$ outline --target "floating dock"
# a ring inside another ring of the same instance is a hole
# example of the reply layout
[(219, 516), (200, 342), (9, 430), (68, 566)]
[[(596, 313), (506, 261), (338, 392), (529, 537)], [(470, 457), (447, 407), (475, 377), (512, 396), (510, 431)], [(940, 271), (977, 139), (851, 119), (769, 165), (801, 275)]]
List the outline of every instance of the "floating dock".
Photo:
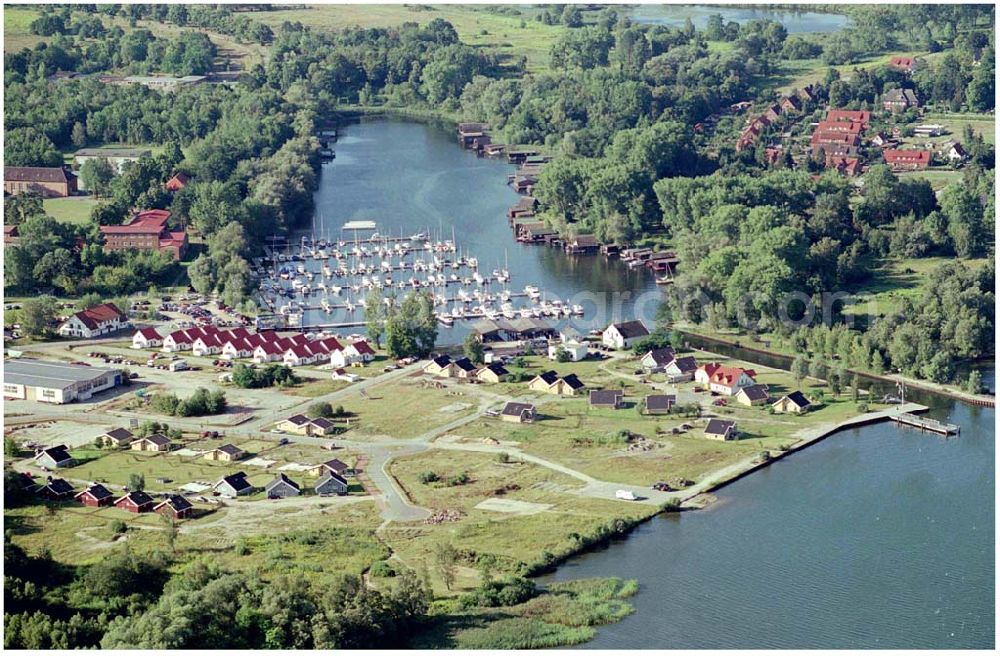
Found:
[(923, 418), (907, 412), (891, 416), (892, 420), (900, 424), (944, 435), (958, 434), (961, 428), (957, 425), (944, 423), (930, 418)]

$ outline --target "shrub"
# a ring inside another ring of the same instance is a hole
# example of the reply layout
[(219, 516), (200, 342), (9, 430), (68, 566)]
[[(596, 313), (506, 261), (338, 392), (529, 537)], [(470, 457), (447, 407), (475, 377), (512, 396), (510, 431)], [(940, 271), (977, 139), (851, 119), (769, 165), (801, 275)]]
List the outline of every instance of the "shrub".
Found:
[(501, 452), (497, 454), (497, 461), (502, 464), (508, 464), (511, 460), (510, 454), (507, 452)]
[(432, 471), (426, 471), (419, 474), (418, 479), (421, 483), (426, 484), (432, 483), (438, 481), (439, 479), (438, 475)]
[(396, 576), (396, 571), (390, 563), (386, 561), (376, 561), (370, 568), (369, 572), (372, 576), (384, 578)]
[(307, 412), (311, 418), (330, 418), (334, 416), (334, 410), (332, 406), (329, 402), (317, 402), (309, 405)]
[(235, 555), (239, 556), (243, 556), (248, 554), (250, 550), (248, 544), (244, 538), (239, 538), (236, 542), (234, 546), (234, 551)]
[(127, 530), (127, 526), (124, 520), (116, 519), (111, 522), (109, 528), (113, 535), (119, 535), (124, 534)]
[(511, 606), (525, 602), (537, 594), (537, 588), (531, 580), (521, 577), (506, 577), (502, 579), (486, 581), (477, 588), (460, 599), (462, 606), (466, 608), (477, 607), (488, 607)]
[(467, 472), (464, 471), (452, 477), (448, 481), (449, 486), (458, 486), (463, 485), (469, 482), (470, 478)]

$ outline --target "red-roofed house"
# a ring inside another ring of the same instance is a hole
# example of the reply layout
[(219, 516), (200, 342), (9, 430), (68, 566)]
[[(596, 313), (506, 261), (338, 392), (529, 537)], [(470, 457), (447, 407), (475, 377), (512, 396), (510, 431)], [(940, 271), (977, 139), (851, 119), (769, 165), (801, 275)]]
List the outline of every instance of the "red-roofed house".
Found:
[(222, 353), (223, 344), (218, 334), (210, 333), (208, 335), (196, 338), (192, 343), (192, 353), (196, 356), (214, 355)]
[(916, 59), (912, 57), (897, 57), (899, 56), (890, 58), (889, 62), (889, 66), (904, 71), (908, 73), (912, 73), (916, 66)]
[(695, 374), (695, 382), (708, 385), (710, 390), (717, 393), (731, 396), (735, 394), (742, 388), (756, 383), (755, 376), (755, 371), (736, 367), (724, 366), (718, 363), (710, 363), (698, 368)]
[(75, 313), (59, 326), (58, 331), (60, 335), (70, 337), (92, 338), (111, 333), (130, 326), (127, 315), (119, 309), (112, 303), (106, 303)]
[(133, 335), (132, 346), (133, 349), (145, 349), (155, 347), (163, 346), (163, 337), (153, 328), (144, 328), (139, 330)]
[(862, 123), (863, 129), (867, 129), (871, 119), (871, 112), (860, 110), (830, 110), (827, 114), (826, 121), (853, 121)]
[(105, 240), (105, 251), (118, 251), (131, 249), (148, 250), (170, 253), (175, 261), (182, 258), (187, 247), (188, 240), (186, 231), (170, 231), (165, 227), (171, 213), (166, 210), (147, 210), (136, 215), (128, 224), (112, 226), (100, 226), (100, 230)]
[(333, 367), (341, 367), (348, 366), (357, 362), (369, 362), (375, 359), (375, 352), (366, 341), (358, 341), (343, 347), (342, 350), (332, 352), (330, 360)]
[(253, 356), (253, 362), (260, 364), (281, 360), (285, 351), (276, 340), (259, 345), (254, 349)]
[(811, 142), (812, 150), (814, 155), (819, 155), (820, 151), (825, 152), (827, 156), (834, 155), (839, 156), (856, 155), (860, 140), (858, 135), (850, 132), (826, 131), (820, 131), (816, 130), (811, 137)]
[(861, 171), (861, 167), (859, 159), (855, 157), (836, 157), (828, 154), (826, 161), (826, 167), (836, 169), (841, 174), (850, 177), (856, 177)]
[(225, 340), (221, 352), (223, 359), (229, 359), (248, 358), (252, 357), (254, 350), (253, 346), (244, 338), (238, 337), (234, 337)]
[(188, 175), (180, 171), (164, 184), (167, 191), (174, 192), (181, 190), (186, 186), (190, 179)]
[(885, 161), (894, 171), (905, 170), (915, 170), (924, 169), (929, 166), (931, 153), (925, 150), (897, 150), (889, 149), (884, 151), (884, 157)]
[(191, 350), (194, 338), (190, 337), (186, 330), (177, 330), (168, 334), (163, 340), (162, 350), (165, 352), (173, 352), (187, 350)]

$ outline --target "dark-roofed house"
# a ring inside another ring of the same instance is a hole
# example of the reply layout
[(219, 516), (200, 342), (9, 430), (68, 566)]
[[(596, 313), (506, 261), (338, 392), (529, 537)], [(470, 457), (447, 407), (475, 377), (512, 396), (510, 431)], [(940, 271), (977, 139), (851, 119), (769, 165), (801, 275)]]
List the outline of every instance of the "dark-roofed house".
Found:
[(737, 402), (746, 406), (752, 406), (763, 405), (767, 403), (769, 399), (768, 387), (763, 384), (754, 384), (745, 387), (741, 387), (734, 397)]
[(651, 372), (657, 372), (662, 371), (664, 367), (675, 359), (675, 353), (673, 349), (669, 347), (662, 347), (664, 348), (654, 349), (649, 351), (643, 355), (640, 361), (643, 368)]
[(36, 492), (44, 498), (55, 501), (65, 499), (73, 495), (74, 489), (72, 485), (63, 479), (59, 478), (48, 477), (45, 483)]
[(129, 445), (135, 439), (133, 434), (128, 430), (124, 428), (115, 428), (105, 433), (99, 437), (103, 446), (123, 447)]
[(297, 414), (277, 423), (277, 428), (282, 431), (296, 434), (307, 435), (311, 434), (311, 421), (305, 414)]
[(476, 378), (482, 382), (495, 383), (499, 383), (505, 381), (509, 375), (509, 371), (504, 366), (498, 362), (494, 362), (485, 366), (476, 373)]
[(704, 436), (710, 439), (730, 441), (728, 440), (735, 440), (737, 435), (736, 426), (735, 421), (720, 419), (710, 419), (704, 431)]
[(213, 461), (230, 462), (238, 461), (246, 456), (246, 452), (242, 449), (231, 444), (226, 444), (214, 449), (207, 451), (204, 455), (204, 459)]
[(14, 195), (27, 191), (38, 192), (43, 198), (62, 197), (67, 197), (77, 192), (77, 178), (63, 167), (24, 167), (4, 166), (4, 193)]
[(111, 505), (114, 501), (114, 494), (103, 485), (94, 483), (83, 491), (75, 495), (75, 498), (86, 506), (91, 507), (101, 507)]
[(247, 480), (245, 472), (240, 472), (225, 476), (213, 487), (220, 495), (228, 497), (234, 497), (252, 494), (254, 490), (253, 485)]
[(885, 110), (895, 112), (907, 111), (907, 109), (919, 107), (919, 102), (917, 97), (912, 89), (897, 89), (888, 90), (883, 96), (883, 106)]
[(423, 372), (432, 375), (442, 377), (452, 377), (455, 373), (455, 366), (451, 359), (448, 355), (439, 355), (431, 360), (428, 364), (423, 367)]
[(180, 495), (169, 495), (164, 501), (154, 506), (153, 511), (162, 514), (178, 519), (183, 519), (189, 517), (193, 512), (193, 506), (187, 499)]
[(584, 384), (579, 379), (575, 373), (573, 373), (562, 377), (562, 394), (570, 396), (574, 395), (585, 388)]
[(802, 413), (809, 409), (811, 403), (804, 395), (801, 391), (795, 391), (784, 396), (776, 401), (772, 405), (776, 413)]
[(133, 441), (130, 446), (131, 450), (141, 451), (166, 452), (171, 449), (172, 441), (164, 435), (159, 433), (156, 433)]
[(668, 382), (674, 383), (692, 380), (698, 367), (695, 358), (691, 356), (676, 358), (664, 366), (663, 371), (667, 378)]
[(301, 495), (300, 487), (283, 473), (279, 473), (270, 482), (266, 484), (264, 489), (266, 494), (269, 499), (275, 499)]
[(308, 470), (308, 474), (312, 476), (321, 476), (327, 472), (335, 472), (338, 476), (345, 477), (352, 469), (345, 463), (335, 458), (314, 466)]
[(136, 490), (129, 492), (114, 502), (115, 507), (134, 513), (138, 513), (151, 512), (155, 503), (154, 499), (144, 491)]
[(613, 323), (606, 328), (602, 335), (602, 343), (609, 348), (620, 349), (630, 348), (637, 341), (648, 336), (649, 332), (641, 321), (634, 320), (621, 323)]
[(589, 403), (590, 407), (603, 408), (618, 409), (622, 407), (623, 395), (623, 390), (591, 390), (589, 393)]
[(453, 361), (455, 376), (459, 378), (474, 378), (477, 370), (477, 367), (467, 358), (463, 357)]
[(69, 467), (76, 463), (65, 445), (57, 445), (43, 450), (36, 455), (34, 459), (40, 465), (51, 469)]
[(561, 380), (558, 375), (554, 370), (549, 370), (539, 374), (529, 382), (528, 386), (530, 390), (556, 394), (560, 393), (558, 386)]
[(533, 422), (537, 415), (535, 406), (529, 403), (513, 402), (506, 402), (500, 413), (500, 418), (504, 421), (516, 423), (529, 423)]
[(38, 485), (35, 481), (31, 474), (23, 472), (18, 472), (16, 478), (17, 485), (23, 490), (32, 490)]
[(676, 402), (676, 395), (655, 394), (653, 395), (647, 395), (645, 401), (645, 409), (647, 414), (655, 415), (662, 414), (668, 414)]
[(348, 483), (342, 476), (332, 471), (327, 471), (318, 479), (314, 485), (314, 490), (316, 494), (321, 495), (337, 494), (338, 495), (346, 495), (348, 491)]
[(336, 426), (333, 422), (326, 418), (322, 417), (318, 417), (311, 420), (310, 425), (311, 426), (310, 433), (312, 435), (319, 435), (323, 436), (332, 433)]
[(85, 309), (72, 315), (58, 327), (58, 331), (60, 335), (67, 337), (93, 338), (112, 333), (130, 326), (129, 318), (113, 303), (105, 303)]

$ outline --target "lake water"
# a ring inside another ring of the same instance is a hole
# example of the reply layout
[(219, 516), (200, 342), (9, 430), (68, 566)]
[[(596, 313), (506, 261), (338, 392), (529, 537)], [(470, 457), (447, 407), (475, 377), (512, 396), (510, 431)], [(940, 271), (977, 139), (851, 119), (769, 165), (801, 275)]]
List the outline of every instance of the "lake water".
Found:
[[(652, 319), (659, 297), (653, 275), (643, 270), (630, 270), (617, 261), (608, 261), (600, 255), (569, 257), (553, 247), (518, 244), (506, 218), (506, 210), (517, 203), (519, 196), (506, 184), (507, 176), (517, 168), (502, 159), (481, 158), (459, 146), (453, 128), (387, 119), (370, 119), (343, 125), (335, 145), (336, 159), (325, 165), (315, 197), (318, 217), (317, 232), (337, 237), (346, 221), (364, 219), (377, 221), (381, 234), (408, 235), (424, 230), (435, 238), (454, 239), (463, 252), (478, 258), (481, 273), (506, 266), (511, 272), (510, 290), (520, 291), (527, 285), (537, 285), (551, 297), (584, 306), (585, 316), (566, 321), (582, 332), (605, 327), (612, 318), (631, 317), (634, 311)], [(468, 329), (460, 322), (452, 329), (441, 327), (440, 343), (457, 343)], [(318, 311), (306, 315), (307, 323), (324, 320)]]
[[(601, 628), (586, 648), (994, 648), (995, 411), (935, 399), (931, 415), (962, 426), (961, 435), (950, 440), (884, 423), (842, 432), (718, 491), (719, 503), (705, 510), (655, 518), (627, 538), (600, 551), (576, 557), (543, 581), (599, 576), (637, 578), (642, 586), (633, 601), (637, 612), (620, 623)], [(993, 368), (985, 372), (991, 390), (995, 384)]]
[(730, 7), (695, 5), (667, 5), (646, 4), (630, 7), (626, 13), (634, 22), (682, 28), (689, 17), (697, 28), (704, 28), (711, 14), (721, 14), (725, 22), (734, 21), (740, 24), (756, 19), (767, 19), (782, 23), (789, 34), (804, 33), (826, 33), (838, 31), (851, 22), (848, 16), (840, 14), (745, 7)]
[[(994, 410), (968, 407), (913, 390), (907, 397), (932, 406), (932, 416), (963, 426), (961, 435), (951, 440), (883, 424), (843, 432), (718, 491), (719, 503), (707, 510), (654, 519), (609, 548), (572, 559), (548, 580), (596, 576), (634, 577), (641, 581), (634, 614), (621, 623), (600, 628), (596, 639), (584, 646), (609, 648), (760, 647), (992, 648), (994, 641)], [(333, 236), (348, 219), (375, 219), (385, 232), (409, 234), (424, 230), (452, 237), (489, 270), (507, 260), (512, 276), (511, 289), (534, 283), (566, 300), (590, 292), (656, 296), (652, 277), (597, 256), (569, 257), (550, 247), (517, 245), (504, 215), (517, 198), (504, 181), (514, 167), (502, 161), (483, 159), (459, 148), (451, 130), (422, 124), (380, 119), (343, 126), (335, 161), (326, 165), (316, 197), (323, 230)], [(589, 305), (586, 325), (602, 326), (611, 311), (607, 302), (599, 310)], [(457, 330), (442, 330), (440, 342), (458, 341)], [(995, 389), (994, 369), (984, 371), (988, 387)], [(627, 317), (632, 311), (627, 300), (618, 313)]]

